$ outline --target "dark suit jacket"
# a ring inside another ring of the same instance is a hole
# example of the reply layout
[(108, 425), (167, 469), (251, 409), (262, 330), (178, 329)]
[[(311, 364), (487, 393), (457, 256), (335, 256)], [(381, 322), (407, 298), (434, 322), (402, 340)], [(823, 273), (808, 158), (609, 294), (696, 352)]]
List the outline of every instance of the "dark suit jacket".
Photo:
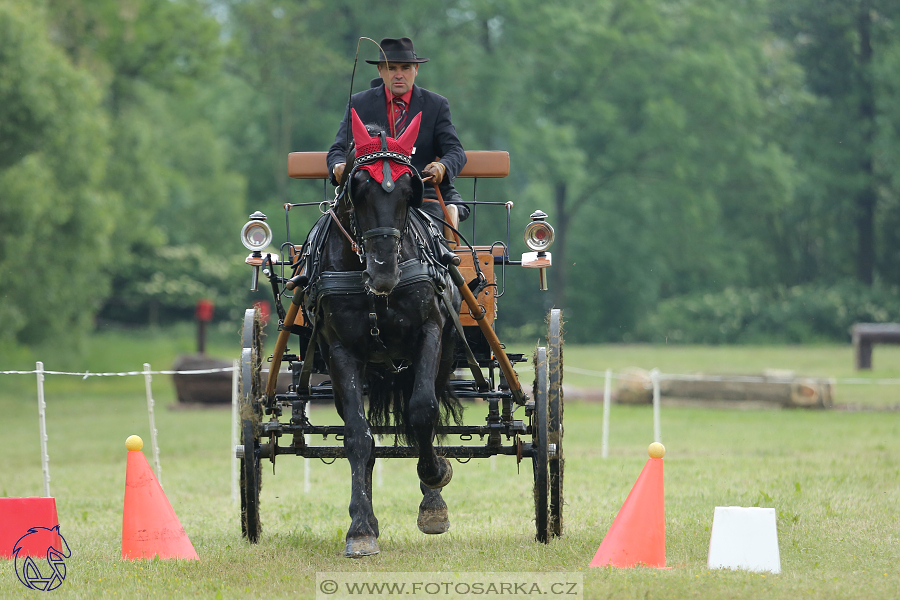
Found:
[[(439, 157), (446, 168), (444, 180), (440, 185), (441, 193), (446, 201), (462, 200), (451, 184), (466, 163), (465, 152), (452, 124), (448, 100), (442, 96), (414, 85), (408, 111), (408, 118), (412, 119), (417, 113), (422, 112), (420, 128), (411, 162), (420, 173), (425, 166)], [(352, 95), (352, 105), (364, 124), (377, 124), (390, 132), (386, 108), (386, 98), (384, 84)], [(345, 162), (347, 126), (347, 114), (341, 123), (334, 143), (327, 154), (327, 165), (334, 185), (333, 169), (336, 164)], [(425, 197), (436, 197), (432, 185), (425, 183)]]

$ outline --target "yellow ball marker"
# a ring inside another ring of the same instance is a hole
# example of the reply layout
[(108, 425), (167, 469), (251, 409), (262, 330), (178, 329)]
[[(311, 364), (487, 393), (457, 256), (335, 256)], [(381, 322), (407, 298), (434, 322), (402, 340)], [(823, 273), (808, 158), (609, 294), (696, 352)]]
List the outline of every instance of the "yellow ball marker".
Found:
[(126, 440), (126, 447), (128, 451), (141, 451), (143, 446), (143, 441), (139, 436), (135, 435), (130, 435)]
[(663, 458), (666, 452), (665, 447), (661, 443), (655, 442), (649, 445), (648, 449), (648, 453), (651, 458)]

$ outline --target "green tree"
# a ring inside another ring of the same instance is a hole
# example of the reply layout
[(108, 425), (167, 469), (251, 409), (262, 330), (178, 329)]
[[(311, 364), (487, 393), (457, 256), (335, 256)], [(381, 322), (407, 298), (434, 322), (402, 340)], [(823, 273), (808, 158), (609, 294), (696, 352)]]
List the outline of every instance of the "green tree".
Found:
[[(882, 230), (888, 242), (897, 240), (892, 228), (896, 221), (897, 188), (890, 165), (898, 140), (898, 129), (887, 125), (895, 122), (892, 111), (896, 74), (886, 67), (895, 60), (898, 44), (896, 29), (900, 6), (890, 0), (792, 0), (771, 4), (773, 27), (792, 48), (799, 63), (804, 67), (806, 83), (818, 101), (791, 130), (796, 141), (792, 149), (806, 175), (805, 182), (799, 191), (803, 213), (794, 218), (802, 225), (803, 238), (796, 251), (800, 265), (798, 276), (803, 281), (825, 278), (833, 280), (853, 274), (862, 282), (872, 285), (879, 263), (887, 267), (886, 271), (896, 276), (897, 270), (878, 256), (879, 245), (884, 256), (896, 256), (897, 243), (884, 247), (878, 239), (880, 217), (884, 214), (891, 226)], [(848, 230), (847, 223), (853, 223), (852, 233)]]
[(74, 338), (94, 325), (91, 318), (108, 291), (108, 276), (103, 272), (112, 259), (111, 242), (116, 209), (102, 182), (109, 149), (107, 123), (101, 105), (101, 88), (88, 73), (73, 66), (64, 53), (47, 40), (45, 13), (26, 4), (0, 0), (0, 283), (0, 339), (26, 341)]
[[(111, 154), (104, 183), (118, 198), (120, 208), (114, 235), (117, 259), (111, 269), (113, 289), (102, 316), (131, 320), (155, 319), (155, 309), (166, 296), (121, 298), (140, 290), (147, 259), (184, 246), (177, 256), (194, 256), (197, 244), (211, 261), (239, 262), (239, 248), (232, 244), (223, 245), (223, 240), (232, 240), (245, 214), (245, 179), (231, 168), (231, 154), (237, 151), (218, 128), (216, 110), (220, 103), (214, 92), (222, 88), (221, 59), (224, 51), (218, 22), (206, 12), (206, 5), (196, 0), (139, 0), (125, 4), (112, 0), (49, 0), (55, 37), (73, 60), (92, 70), (105, 84), (104, 103), (112, 125)], [(153, 262), (161, 271), (153, 274), (164, 279), (178, 278), (184, 266), (164, 260)], [(162, 309), (178, 310), (183, 300), (171, 305), (161, 304)]]
[(521, 57), (529, 78), (518, 115), (530, 115), (519, 133), (518, 157), (530, 164), (528, 195), (552, 201), (551, 216), (561, 238), (554, 249), (553, 285), (556, 305), (571, 309), (582, 325), (579, 331), (618, 340), (658, 298), (772, 277), (777, 258), (768, 246), (764, 229), (791, 198), (793, 167), (773, 132), (771, 101), (780, 94), (792, 102), (799, 82), (790, 65), (773, 50), (774, 37), (768, 34), (761, 3), (725, 4), (708, 0), (675, 3), (656, 0), (635, 2), (570, 2), (564, 10), (538, 5), (522, 11), (520, 22), (505, 22), (504, 29), (519, 47), (534, 39), (557, 40)]

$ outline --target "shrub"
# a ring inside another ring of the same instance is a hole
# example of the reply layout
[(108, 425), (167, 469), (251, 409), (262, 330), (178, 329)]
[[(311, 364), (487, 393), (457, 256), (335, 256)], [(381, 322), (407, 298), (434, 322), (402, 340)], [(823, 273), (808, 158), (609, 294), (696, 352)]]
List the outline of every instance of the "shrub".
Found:
[(639, 323), (634, 333), (636, 341), (719, 344), (734, 343), (797, 343), (830, 341), (849, 342), (851, 325), (861, 322), (900, 322), (900, 292), (897, 288), (880, 285), (868, 287), (856, 282), (849, 281), (830, 286), (815, 284), (769, 289), (744, 289), (728, 288), (721, 292), (688, 295), (659, 302), (655, 313), (650, 314)]

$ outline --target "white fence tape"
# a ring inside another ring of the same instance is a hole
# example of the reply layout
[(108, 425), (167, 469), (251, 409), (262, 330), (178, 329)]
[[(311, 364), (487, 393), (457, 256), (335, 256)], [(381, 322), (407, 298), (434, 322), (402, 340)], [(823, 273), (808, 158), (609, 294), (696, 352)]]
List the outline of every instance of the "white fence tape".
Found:
[[(84, 379), (91, 377), (110, 377), (117, 376), (122, 377), (126, 376), (169, 375), (181, 374), (186, 375), (205, 374), (234, 371), (234, 367), (225, 367), (212, 369), (173, 371), (175, 370), (143, 371), (115, 372), (95, 373), (89, 371), (83, 372), (41, 371), (44, 375), (55, 375), (80, 376)], [(39, 373), (35, 370), (29, 371), (0, 371), (0, 375), (16, 375), (20, 374), (25, 375)]]
[[(797, 377), (775, 376), (725, 376), (660, 373), (658, 375), (659, 381), (668, 380), (726, 382), (751, 383), (790, 383), (796, 381)], [(144, 371), (112, 372), (95, 373), (90, 371), (80, 372), (48, 371), (39, 371), (44, 375), (80, 376), (84, 379), (91, 377), (115, 377), (157, 375), (193, 375), (217, 373), (234, 371), (234, 367), (224, 367), (211, 369), (178, 371), (174, 370)], [(840, 384), (877, 385), (900, 385), (900, 379), (835, 378), (821, 377), (811, 377), (809, 378), (826, 379)], [(578, 374), (601, 378), (607, 377), (607, 372), (587, 369), (566, 365), (565, 371)], [(638, 376), (633, 373), (618, 373), (610, 371), (609, 378), (627, 381), (648, 382), (647, 378)], [(38, 373), (37, 370), (22, 371), (14, 370), (0, 371), (0, 375), (32, 375)]]

